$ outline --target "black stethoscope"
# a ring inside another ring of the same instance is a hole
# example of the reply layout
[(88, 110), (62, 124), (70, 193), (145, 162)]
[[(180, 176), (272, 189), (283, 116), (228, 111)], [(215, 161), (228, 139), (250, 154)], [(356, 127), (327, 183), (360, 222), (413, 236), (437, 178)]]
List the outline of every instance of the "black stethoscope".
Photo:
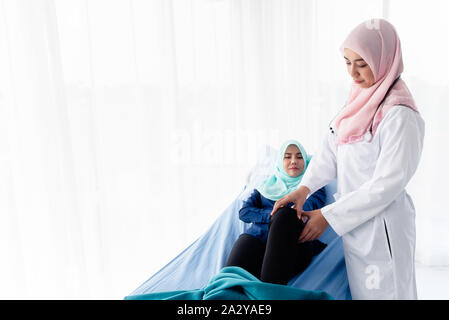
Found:
[[(372, 119), (369, 131), (370, 138), (372, 135), (372, 129), (375, 116), (377, 113), (380, 107), (383, 103), (391, 90), (400, 78), (400, 76), (397, 78), (396, 78), (390, 86), (383, 98), (382, 100), (377, 107)], [(330, 121), (329, 126), (329, 128), (332, 134), (336, 135), (334, 128), (331, 125), (332, 123), (341, 111), (342, 110), (346, 107), (346, 103), (336, 116)]]

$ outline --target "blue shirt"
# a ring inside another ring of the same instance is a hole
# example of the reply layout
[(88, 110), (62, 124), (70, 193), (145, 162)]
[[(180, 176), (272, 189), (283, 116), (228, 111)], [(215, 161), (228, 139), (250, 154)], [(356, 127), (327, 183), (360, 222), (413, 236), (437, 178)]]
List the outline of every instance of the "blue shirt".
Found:
[[(265, 198), (255, 189), (249, 198), (244, 202), (242, 207), (239, 212), (239, 219), (247, 223), (251, 223), (251, 225), (245, 233), (256, 237), (266, 243), (268, 235), (268, 224), (270, 220), (270, 215), (274, 205), (275, 201)], [(310, 211), (322, 208), (324, 206), (326, 199), (326, 193), (324, 187), (311, 194), (302, 207), (304, 211)], [(293, 203), (288, 204), (289, 208)]]

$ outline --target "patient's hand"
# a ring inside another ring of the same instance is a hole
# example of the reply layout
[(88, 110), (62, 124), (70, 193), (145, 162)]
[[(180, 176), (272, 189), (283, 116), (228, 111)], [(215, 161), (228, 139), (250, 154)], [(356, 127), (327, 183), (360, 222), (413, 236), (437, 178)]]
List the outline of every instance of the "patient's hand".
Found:
[(306, 200), (306, 198), (310, 191), (309, 188), (305, 187), (306, 186), (301, 186), (300, 188), (286, 195), (282, 198), (275, 202), (273, 209), (270, 215), (272, 216), (279, 208), (284, 207), (290, 203), (295, 204), (291, 207), (297, 211), (298, 218), (301, 219), (302, 217), (302, 208)]

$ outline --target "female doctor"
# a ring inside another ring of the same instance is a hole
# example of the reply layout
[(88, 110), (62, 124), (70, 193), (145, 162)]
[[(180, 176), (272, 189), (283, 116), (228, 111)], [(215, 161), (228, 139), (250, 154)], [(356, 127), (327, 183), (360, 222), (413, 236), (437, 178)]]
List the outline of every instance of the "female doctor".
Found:
[[(417, 169), (423, 146), (424, 122), (404, 81), (400, 78), (403, 68), (400, 40), (393, 26), (385, 20), (377, 18), (373, 24), (371, 20), (359, 25), (349, 34), (340, 49), (347, 65), (347, 70), (353, 81), (346, 106), (331, 122), (320, 149), (314, 156), (298, 188), (276, 202), (271, 213), (275, 214), (277, 209), (293, 202), (299, 218), (305, 216), (309, 219), (299, 238), (300, 243), (318, 239), (329, 224), (342, 239), (350, 289), (353, 299), (417, 299), (414, 262), (415, 252), (415, 212), (412, 200), (404, 189)], [(313, 192), (337, 178), (337, 192), (334, 196), (335, 202), (318, 210), (303, 212), (302, 207), (308, 195)]]

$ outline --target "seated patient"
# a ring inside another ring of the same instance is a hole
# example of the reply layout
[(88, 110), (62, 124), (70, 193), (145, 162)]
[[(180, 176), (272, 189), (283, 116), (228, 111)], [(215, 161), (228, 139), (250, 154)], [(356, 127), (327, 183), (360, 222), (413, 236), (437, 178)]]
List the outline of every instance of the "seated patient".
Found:
[[(239, 266), (251, 273), (262, 281), (279, 284), (287, 284), (292, 277), (301, 272), (309, 265), (313, 257), (321, 252), (327, 245), (318, 240), (298, 244), (299, 237), (305, 225), (304, 221), (298, 218), (296, 210), (291, 208), (292, 203), (285, 207), (281, 208), (270, 218), (270, 214), (276, 201), (297, 188), (310, 160), (303, 146), (295, 140), (288, 140), (282, 146), (277, 160), (274, 174), (269, 177), (254, 190), (252, 194), (244, 203), (239, 212), (239, 216), (242, 221), (252, 224), (248, 230), (239, 236), (232, 249), (225, 266)], [(303, 207), (304, 212), (318, 209), (324, 206), (326, 195), (323, 187), (308, 198)]]

